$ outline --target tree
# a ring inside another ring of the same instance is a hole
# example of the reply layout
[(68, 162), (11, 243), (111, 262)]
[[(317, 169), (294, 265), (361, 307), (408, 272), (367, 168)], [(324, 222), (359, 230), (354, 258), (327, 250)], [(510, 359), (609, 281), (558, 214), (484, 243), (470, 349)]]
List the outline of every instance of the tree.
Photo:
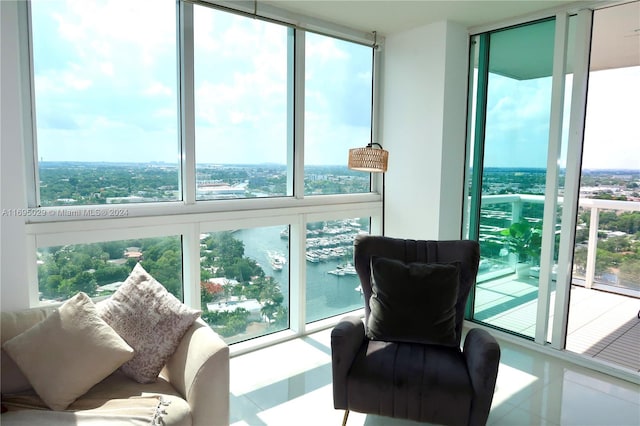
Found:
[(625, 261), (621, 264), (620, 268), (619, 279), (630, 282), (635, 284), (638, 289), (640, 289), (640, 259), (630, 259)]
[(207, 310), (207, 303), (213, 302), (222, 298), (224, 294), (224, 286), (220, 285), (220, 284), (203, 281), (200, 283), (201, 295), (201, 302), (202, 310), (205, 311)]
[(130, 272), (126, 267), (108, 264), (106, 264), (95, 270), (94, 277), (98, 285), (104, 285), (124, 281), (128, 276)]
[(598, 248), (609, 252), (618, 253), (630, 250), (631, 246), (630, 242), (628, 238), (624, 236), (617, 237), (610, 237), (605, 239), (598, 242)]
[(79, 292), (83, 292), (90, 296), (94, 296), (96, 291), (97, 284), (95, 279), (92, 273), (85, 271), (83, 271), (71, 280), (72, 283), (71, 288), (71, 293), (64, 295), (71, 298), (74, 295)]
[(52, 299), (58, 297), (60, 294), (59, 286), (60, 287), (63, 278), (59, 275), (50, 275), (46, 277), (44, 287), (41, 283), (39, 287), (45, 298)]
[(202, 316), (203, 320), (214, 327), (218, 333), (224, 337), (229, 337), (244, 332), (249, 323), (248, 319), (250, 314), (246, 309), (238, 308), (231, 312), (203, 312)]
[(144, 269), (166, 288), (170, 293), (181, 299), (182, 289), (182, 259), (179, 252), (172, 250), (165, 250), (156, 261), (144, 259), (141, 263)]

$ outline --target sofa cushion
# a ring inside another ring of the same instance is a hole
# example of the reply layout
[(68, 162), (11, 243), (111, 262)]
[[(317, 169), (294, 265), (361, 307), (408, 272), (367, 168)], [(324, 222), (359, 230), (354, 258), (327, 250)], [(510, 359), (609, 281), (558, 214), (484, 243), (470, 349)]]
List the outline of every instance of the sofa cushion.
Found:
[(110, 374), (133, 356), (133, 349), (110, 327), (100, 318), (92, 301), (85, 293), (78, 293), (42, 321), (27, 330), (4, 343), (3, 348), (19, 367), (29, 381), (31, 385), (48, 407), (54, 410), (63, 410), (77, 398)]
[(170, 293), (138, 263), (127, 279), (110, 298), (97, 304), (98, 311), (103, 319), (135, 350), (135, 354), (131, 360), (122, 365), (121, 369), (128, 376), (141, 383), (150, 383), (156, 379), (166, 362), (176, 349), (184, 334), (200, 315), (200, 311), (192, 309), (182, 303)]
[[(2, 425), (22, 424), (37, 425), (36, 420), (40, 418), (42, 426), (52, 426), (74, 424), (93, 424), (102, 426), (131, 425), (149, 425), (154, 418), (164, 426), (188, 426), (192, 424), (189, 405), (169, 382), (162, 377), (152, 384), (139, 384), (118, 370), (84, 394), (61, 412), (43, 411), (46, 406), (40, 398), (32, 391), (3, 396), (3, 402), (10, 410), (2, 416)], [(27, 423), (18, 423), (19, 420), (28, 420)]]
[[(36, 308), (12, 312), (0, 312), (0, 338), (2, 344), (25, 331), (43, 320), (55, 310), (52, 306), (44, 308)], [(0, 352), (0, 370), (2, 373), (2, 377), (0, 381), (0, 389), (2, 394), (18, 392), (32, 388), (28, 380), (8, 354), (2, 349)]]
[(370, 313), (367, 323), (367, 336), (374, 340), (401, 342), (410, 342), (451, 346), (457, 346), (455, 327), (457, 294), (459, 283), (459, 264), (407, 263), (397, 260), (374, 256), (371, 260), (372, 286), (372, 295), (369, 301)]

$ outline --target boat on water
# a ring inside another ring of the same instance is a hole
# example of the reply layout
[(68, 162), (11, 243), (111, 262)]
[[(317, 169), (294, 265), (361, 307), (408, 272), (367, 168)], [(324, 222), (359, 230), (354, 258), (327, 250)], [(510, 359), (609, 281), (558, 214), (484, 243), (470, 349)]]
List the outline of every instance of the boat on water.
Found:
[(340, 276), (351, 275), (357, 275), (357, 272), (355, 268), (352, 263), (348, 263), (344, 265), (338, 265), (335, 270), (328, 271), (327, 273), (334, 275)]
[(274, 271), (282, 271), (286, 263), (286, 257), (282, 254), (277, 252), (269, 251), (267, 253), (269, 260), (269, 262), (271, 266)]

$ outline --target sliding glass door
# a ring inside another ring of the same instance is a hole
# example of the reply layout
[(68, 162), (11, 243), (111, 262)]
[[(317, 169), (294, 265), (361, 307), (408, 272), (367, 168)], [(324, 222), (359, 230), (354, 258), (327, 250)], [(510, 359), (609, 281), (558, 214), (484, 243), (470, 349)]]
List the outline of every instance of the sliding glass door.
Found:
[(574, 15), (559, 13), (553, 18), (474, 35), (471, 40), (468, 142), (468, 178), (465, 237), (480, 241), (481, 260), (477, 283), (468, 305), (467, 319), (534, 340), (536, 343), (594, 358), (608, 368), (613, 365), (636, 374), (640, 369), (638, 354), (640, 338), (640, 286), (640, 145), (639, 110), (636, 93), (640, 90), (640, 39), (637, 34), (640, 1), (594, 10), (584, 9)]
[(471, 187), (473, 204), (471, 234), (480, 241), (481, 249), (480, 273), (473, 303), (473, 319), (532, 338), (535, 332), (546, 179), (552, 87), (552, 74), (555, 19), (550, 19), (507, 29), (478, 35), (473, 38), (474, 56), (475, 117), (474, 133), (476, 158), (472, 160), (471, 168), (476, 172)]

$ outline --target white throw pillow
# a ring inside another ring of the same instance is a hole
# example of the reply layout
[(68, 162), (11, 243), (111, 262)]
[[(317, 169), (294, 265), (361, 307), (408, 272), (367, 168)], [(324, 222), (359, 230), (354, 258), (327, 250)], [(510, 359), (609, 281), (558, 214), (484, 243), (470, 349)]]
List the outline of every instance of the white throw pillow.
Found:
[(80, 396), (109, 375), (125, 362), (132, 358), (134, 351), (98, 314), (95, 305), (85, 293), (80, 293), (68, 300), (44, 320), (4, 343), (2, 347), (20, 368), (36, 392), (47, 406), (54, 410), (63, 410)]
[(189, 308), (170, 293), (138, 263), (127, 279), (110, 298), (97, 304), (99, 315), (135, 350), (134, 358), (122, 365), (121, 370), (128, 376), (140, 383), (154, 382), (169, 358), (175, 351), (185, 333), (200, 315), (200, 311)]

